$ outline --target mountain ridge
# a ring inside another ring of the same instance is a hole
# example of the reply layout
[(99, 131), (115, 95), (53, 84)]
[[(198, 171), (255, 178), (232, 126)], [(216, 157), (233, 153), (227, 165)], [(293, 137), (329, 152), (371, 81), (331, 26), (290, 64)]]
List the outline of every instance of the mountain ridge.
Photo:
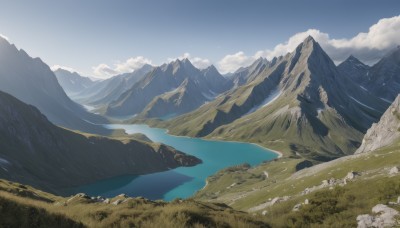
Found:
[(0, 177), (42, 188), (54, 192), (62, 193), (64, 188), (66, 188), (120, 175), (129, 174), (141, 174), (166, 170), (180, 166), (192, 166), (202, 162), (193, 156), (187, 155), (163, 144), (137, 140), (128, 136), (120, 140), (94, 135), (83, 135), (55, 126), (34, 106), (25, 104), (9, 94), (0, 91)]
[(67, 95), (59, 84), (56, 77), (49, 67), (39, 58), (32, 58), (22, 49), (18, 50), (16, 46), (10, 43), (4, 39), (0, 38), (0, 90), (11, 94), (21, 100), (25, 102), (33, 105), (40, 109), (47, 117), (51, 121), (56, 124), (69, 128), (96, 133), (105, 133), (109, 132), (88, 122), (103, 123), (108, 123), (106, 119), (88, 112), (81, 106), (73, 102)]
[[(312, 37), (308, 37), (291, 53), (277, 59), (269, 66), (248, 83), (241, 86), (192, 112), (160, 124), (161, 127), (167, 127), (173, 134), (246, 141), (260, 143), (274, 149), (296, 152), (311, 159), (322, 160), (335, 158), (354, 152), (361, 142), (363, 131), (367, 130), (373, 122), (377, 120), (386, 108), (379, 100), (356, 85), (351, 80), (340, 74), (333, 62)], [(280, 90), (279, 96), (266, 106), (259, 107), (256, 111), (246, 114), (253, 108), (261, 105), (275, 90)]]

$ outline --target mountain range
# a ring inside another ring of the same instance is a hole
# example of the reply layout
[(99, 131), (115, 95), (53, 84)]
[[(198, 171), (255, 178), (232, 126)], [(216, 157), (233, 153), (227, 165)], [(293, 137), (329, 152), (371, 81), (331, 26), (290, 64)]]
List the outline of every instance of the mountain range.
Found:
[(384, 101), (389, 104), (393, 102), (400, 90), (400, 47), (397, 47), (386, 55), (378, 62), (371, 67), (364, 64), (352, 56), (337, 67), (342, 71), (343, 74), (347, 75), (364, 89), (370, 92)]
[(360, 145), (363, 134), (372, 124), (378, 120), (389, 104), (378, 98), (361, 87), (355, 82), (342, 73), (320, 46), (312, 37), (308, 37), (292, 52), (268, 62), (259, 59), (251, 69), (259, 68), (258, 73), (250, 73), (246, 83), (218, 97), (213, 101), (188, 114), (183, 115), (159, 125), (167, 128), (174, 134), (200, 137), (221, 138), (259, 143), (279, 150), (290, 151), (294, 154), (300, 154), (311, 159), (322, 161), (353, 153)]
[(231, 87), (231, 81), (225, 78), (218, 72), (213, 65), (204, 70), (200, 70), (194, 67), (188, 59), (178, 60), (155, 68), (123, 94), (117, 99), (109, 104), (106, 111), (106, 115), (115, 116), (141, 115), (148, 118), (174, 116), (191, 111), (205, 103), (211, 101), (219, 94), (227, 90)]
[(93, 84), (82, 90), (78, 93), (71, 96), (72, 99), (81, 104), (97, 108), (100, 108), (115, 100), (123, 93), (127, 90), (131, 88), (134, 84), (140, 80), (153, 68), (151, 65), (146, 64), (138, 69), (132, 72), (118, 75), (105, 80), (96, 81)]
[[(16, 221), (17, 212), (41, 221), (44, 217), (69, 224), (95, 226), (127, 225), (132, 226), (174, 226), (178, 224), (206, 226), (219, 226), (276, 227), (353, 227), (358, 224), (377, 224), (387, 217), (384, 211), (377, 211), (376, 206), (398, 213), (400, 189), (399, 181), (400, 121), (400, 48), (395, 48), (374, 65), (368, 66), (352, 55), (337, 66), (313, 38), (308, 36), (293, 52), (270, 60), (260, 58), (250, 65), (223, 77), (214, 66), (198, 70), (187, 58), (156, 66), (145, 65), (140, 69), (101, 81), (93, 81), (78, 74), (62, 70), (52, 71), (41, 59), (32, 57), (0, 37), (0, 177), (8, 180), (0, 180), (0, 226), (9, 220), (1, 215), (6, 214)], [(79, 194), (69, 198), (60, 197), (25, 186), (27, 184), (53, 193), (64, 194), (67, 188), (121, 175), (130, 174), (137, 175), (196, 165), (203, 161), (166, 145), (153, 142), (143, 134), (128, 135), (118, 130), (111, 132), (100, 125), (121, 116), (135, 116), (126, 122), (143, 123), (168, 129), (171, 134), (214, 139), (251, 142), (282, 152), (282, 158), (262, 163), (255, 167), (245, 164), (227, 168), (208, 178), (206, 186), (189, 199), (169, 202), (153, 201), (120, 195), (110, 199)], [(66, 217), (54, 216), (59, 212)], [(258, 215), (251, 216), (243, 211)], [(86, 109), (100, 114), (89, 113)]]
[(70, 98), (84, 90), (96, 83), (90, 79), (91, 78), (81, 76), (76, 72), (71, 72), (67, 70), (63, 69), (59, 69), (55, 70), (54, 73), (60, 85), (64, 90), (65, 92)]

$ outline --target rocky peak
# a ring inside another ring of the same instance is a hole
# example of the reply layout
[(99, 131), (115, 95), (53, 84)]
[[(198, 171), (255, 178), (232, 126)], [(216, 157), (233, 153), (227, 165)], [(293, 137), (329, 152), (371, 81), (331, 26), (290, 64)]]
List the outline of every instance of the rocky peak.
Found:
[(186, 58), (182, 60), (178, 59), (173, 62), (172, 61), (169, 65), (172, 67), (173, 71), (174, 74), (178, 72), (183, 70), (184, 71), (188, 74), (190, 75), (198, 73), (199, 70), (195, 67), (192, 64), (189, 59)]
[(362, 153), (372, 151), (391, 144), (395, 142), (400, 139), (400, 95), (398, 95), (396, 99), (383, 115), (378, 123), (373, 124), (371, 128), (367, 132), (360, 147), (355, 153)]
[(206, 74), (220, 74), (219, 72), (214, 65), (210, 65), (210, 66), (206, 68), (203, 70), (202, 71)]
[(351, 55), (341, 64), (346, 63), (348, 63), (349, 64), (363, 66), (367, 66), (358, 59), (352, 55)]

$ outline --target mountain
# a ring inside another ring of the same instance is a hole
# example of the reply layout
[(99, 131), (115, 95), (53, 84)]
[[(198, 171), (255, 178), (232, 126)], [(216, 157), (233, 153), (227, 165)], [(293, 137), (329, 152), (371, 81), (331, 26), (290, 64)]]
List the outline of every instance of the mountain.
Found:
[(68, 128), (91, 132), (97, 132), (106, 133), (104, 129), (88, 122), (107, 122), (104, 118), (88, 113), (84, 108), (72, 101), (66, 94), (58, 82), (56, 77), (49, 67), (39, 58), (32, 58), (23, 50), (18, 50), (15, 46), (4, 39), (0, 37), (0, 90), (8, 93), (12, 95), (26, 103), (33, 105), (43, 112), (51, 122)]
[(400, 95), (398, 95), (396, 99), (388, 109), (382, 116), (378, 123), (374, 123), (370, 129), (369, 129), (365, 135), (361, 145), (359, 149), (357, 149), (356, 153), (361, 153), (373, 151), (378, 149), (392, 144), (400, 139)]
[(261, 57), (258, 59), (249, 66), (240, 68), (230, 76), (230, 79), (232, 79), (235, 86), (236, 87), (240, 86), (252, 80), (263, 71), (277, 60), (275, 57), (270, 63), (267, 59)]
[(84, 90), (72, 97), (76, 102), (86, 105), (91, 106), (99, 106), (106, 105), (111, 102), (115, 100), (123, 93), (129, 89), (137, 82), (142, 79), (145, 75), (153, 69), (153, 66), (146, 64), (133, 72), (121, 74), (105, 80), (96, 82)]
[(363, 85), (364, 83), (367, 79), (367, 75), (370, 68), (369, 66), (363, 63), (355, 57), (351, 55), (344, 61), (340, 64), (338, 66), (338, 70), (343, 74), (347, 76), (353, 80), (355, 82), (360, 85)]
[(76, 72), (71, 72), (60, 68), (53, 72), (56, 76), (59, 83), (64, 90), (66, 94), (70, 97), (86, 89), (95, 83), (95, 82), (90, 79), (91, 78), (81, 76)]
[(165, 145), (133, 139), (127, 137), (120, 140), (92, 135), (81, 135), (54, 125), (34, 107), (23, 103), (10, 95), (0, 91), (0, 178), (19, 182), (54, 191), (103, 179), (126, 174), (141, 174), (162, 171), (181, 166), (191, 166), (201, 163), (199, 159), (185, 154)]
[(202, 104), (211, 100), (217, 95), (227, 90), (231, 87), (230, 81), (224, 77), (212, 66), (202, 71), (194, 67), (188, 59), (179, 60), (157, 67), (150, 72), (130, 89), (122, 94), (120, 97), (109, 105), (106, 112), (107, 115), (116, 116), (134, 115), (143, 112), (140, 116), (151, 117), (162, 117), (170, 115), (178, 114), (190, 111)]
[(400, 92), (400, 47), (397, 47), (386, 55), (378, 62), (371, 67), (368, 66), (362, 63), (357, 59), (355, 57), (351, 56), (337, 67), (341, 72), (349, 77), (357, 84), (362, 88), (368, 91), (374, 95), (378, 97), (383, 101), (386, 102), (387, 106), (391, 104)]
[(251, 81), (218, 97), (213, 101), (192, 112), (160, 124), (163, 127), (168, 127), (171, 133), (181, 135), (198, 136), (204, 136), (212, 138), (221, 138), (259, 143), (271, 148), (291, 152), (312, 159), (322, 161), (353, 153), (360, 144), (363, 134), (382, 114), (386, 108), (386, 104), (360, 87), (347, 77), (340, 73), (333, 62), (312, 37), (308, 37), (295, 51), (277, 59), (273, 62)]
[(365, 81), (364, 87), (383, 100), (390, 103), (395, 99), (400, 92), (400, 47), (398, 47), (389, 53), (373, 66), (368, 73), (368, 80)]

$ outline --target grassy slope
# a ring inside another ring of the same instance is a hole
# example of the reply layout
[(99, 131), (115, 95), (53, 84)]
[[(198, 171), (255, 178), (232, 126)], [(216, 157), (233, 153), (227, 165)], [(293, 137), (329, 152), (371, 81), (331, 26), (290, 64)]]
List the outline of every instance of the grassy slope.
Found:
[[(99, 202), (95, 202), (90, 199), (80, 197), (70, 198), (65, 198), (52, 195), (27, 186), (2, 180), (0, 180), (0, 202), (5, 200), (14, 204), (16, 209), (13, 211), (22, 211), (28, 208), (41, 213), (33, 214), (33, 220), (38, 221), (45, 221), (50, 214), (55, 223), (45, 223), (48, 227), (60, 225), (59, 221), (67, 221), (71, 223), (64, 224), (69, 227), (76, 225), (82, 224), (89, 227), (270, 227), (267, 223), (259, 218), (252, 217), (246, 213), (235, 211), (225, 205), (215, 204), (211, 203), (197, 202), (193, 200), (179, 200), (169, 203), (161, 201), (151, 201), (141, 198), (126, 198), (119, 196), (111, 199), (110, 204)], [(8, 213), (7, 221), (9, 226), (19, 226), (23, 212), (16, 213)], [(112, 203), (119, 199), (126, 199), (126, 202), (116, 205)]]
[[(388, 203), (388, 201), (395, 201), (400, 194), (400, 175), (388, 176), (389, 169), (395, 166), (400, 166), (400, 141), (393, 145), (370, 153), (345, 157), (307, 169), (295, 173), (295, 167), (302, 159), (285, 158), (266, 163), (254, 168), (237, 167), (224, 170), (209, 178), (207, 186), (194, 197), (198, 200), (226, 203), (235, 209), (247, 211), (276, 197), (291, 196), (289, 200), (283, 203), (279, 203), (269, 208), (259, 209), (258, 213), (264, 210), (268, 211), (266, 218), (274, 226), (292, 226), (296, 221), (304, 225), (303, 220), (310, 216), (305, 214), (310, 213), (314, 205), (307, 206), (306, 211), (292, 212), (293, 205), (303, 202), (306, 198), (314, 202), (324, 200), (329, 201), (329, 198), (334, 198), (339, 208), (338, 213), (328, 212), (332, 215), (321, 215), (327, 226), (334, 226), (334, 222), (338, 219), (343, 222), (342, 227), (355, 225), (357, 214), (369, 213), (372, 207), (378, 203)], [(327, 188), (304, 195), (300, 194), (307, 188), (320, 185), (323, 181), (331, 178), (342, 179), (351, 171), (361, 172), (360, 176), (335, 192)], [(304, 226), (309, 226), (313, 223), (321, 225), (322, 221), (315, 221)], [(264, 171), (268, 172), (269, 177), (265, 178)], [(294, 223), (289, 225), (288, 220)]]
[[(109, 204), (82, 197), (61, 197), (40, 191), (28, 186), (0, 180), (0, 201), (12, 206), (15, 213), (8, 213), (8, 224), (15, 225), (22, 221), (17, 217), (25, 214), (26, 208), (33, 212), (29, 218), (35, 221), (47, 221), (43, 224), (56, 224), (61, 221), (77, 226), (81, 225), (93, 227), (245, 227), (356, 227), (356, 217), (360, 214), (371, 213), (371, 208), (379, 203), (387, 204), (396, 200), (400, 193), (400, 175), (388, 175), (388, 170), (394, 166), (400, 166), (400, 142), (395, 145), (371, 153), (354, 156), (346, 157), (308, 169), (304, 169), (294, 174), (295, 167), (301, 159), (284, 158), (252, 168), (244, 165), (227, 169), (209, 178), (207, 187), (198, 193), (195, 198), (184, 200), (176, 200), (170, 203), (159, 201), (152, 201), (141, 198), (126, 198), (122, 196), (118, 196), (112, 199)], [(358, 171), (362, 174), (342, 187), (337, 186), (332, 189), (324, 188), (305, 195), (300, 194), (305, 188), (319, 185), (322, 180), (333, 178), (341, 179), (350, 171)], [(255, 209), (249, 214), (238, 210), (246, 211), (251, 208), (279, 196), (291, 196), (289, 200), (275, 204), (271, 207)], [(301, 207), (299, 211), (292, 211), (293, 206), (306, 200), (310, 203)], [(126, 202), (117, 205), (111, 204), (120, 198)], [(269, 172), (269, 177), (265, 178), (264, 171)], [(389, 206), (399, 210), (399, 205)], [(263, 210), (267, 211), (265, 216), (260, 215)]]

